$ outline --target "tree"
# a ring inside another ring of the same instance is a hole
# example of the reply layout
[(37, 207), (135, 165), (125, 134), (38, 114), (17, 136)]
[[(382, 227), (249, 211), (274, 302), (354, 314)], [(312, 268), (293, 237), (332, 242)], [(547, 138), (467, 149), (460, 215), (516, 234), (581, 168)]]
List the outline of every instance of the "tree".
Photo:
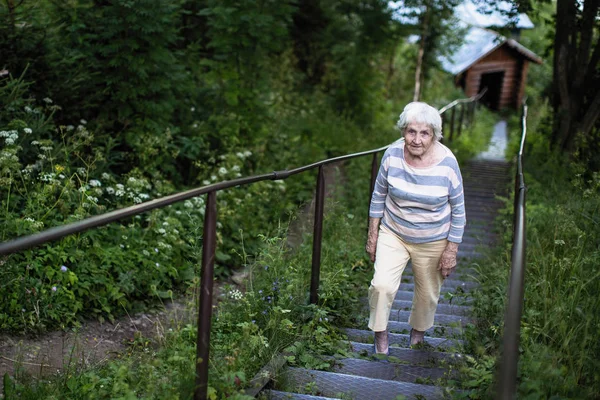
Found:
[(556, 29), (554, 40), (554, 99), (555, 123), (552, 138), (552, 143), (559, 148), (565, 150), (575, 151), (578, 146), (579, 138), (585, 138), (590, 134), (600, 115), (600, 52), (600, 0), (557, 0)]
[(423, 83), (428, 74), (428, 70), (437, 64), (438, 56), (448, 53), (456, 43), (461, 34), (458, 28), (458, 22), (454, 17), (454, 10), (461, 0), (406, 0), (402, 2), (396, 2), (397, 12), (405, 22), (412, 25), (416, 21), (416, 27), (419, 37), (419, 42), (415, 70), (415, 81), (413, 101), (420, 101)]

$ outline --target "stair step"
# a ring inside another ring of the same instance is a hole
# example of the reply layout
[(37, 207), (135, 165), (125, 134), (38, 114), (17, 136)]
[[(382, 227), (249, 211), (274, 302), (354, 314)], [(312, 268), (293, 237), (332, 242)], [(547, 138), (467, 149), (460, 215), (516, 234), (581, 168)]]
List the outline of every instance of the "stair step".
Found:
[[(438, 307), (442, 304), (446, 304), (463, 305), (471, 303), (473, 301), (472, 297), (462, 294), (458, 295), (454, 295), (450, 292), (442, 292), (439, 300)], [(414, 292), (412, 291), (399, 290), (396, 295), (395, 299), (397, 300), (412, 301), (413, 299)]]
[[(447, 338), (453, 338), (460, 337), (463, 333), (462, 327), (444, 326), (439, 325), (435, 325), (425, 332), (426, 337)], [(408, 322), (395, 321), (391, 320), (388, 323), (388, 329), (394, 332), (398, 332), (402, 334), (409, 334), (411, 327)]]
[(424, 380), (436, 380), (444, 377), (448, 373), (447, 369), (435, 367), (427, 367), (393, 363), (385, 363), (353, 358), (339, 359), (333, 367), (333, 372), (370, 378), (398, 381), (416, 383), (424, 383)]
[[(467, 324), (473, 323), (472, 319), (468, 317), (459, 315), (450, 315), (446, 314), (436, 313), (434, 319), (436, 325), (451, 325), (464, 326)], [(399, 321), (397, 322), (408, 321), (411, 312), (396, 308), (392, 308), (390, 314), (389, 320), (392, 321)]]
[[(476, 282), (468, 282), (457, 280), (450, 279), (446, 279), (442, 285), (442, 291), (453, 291), (459, 288), (465, 291), (476, 288), (480, 285)], [(402, 278), (403, 282), (400, 283), (400, 290), (410, 291), (414, 291), (414, 283), (412, 283), (412, 275), (407, 275)], [(405, 278), (407, 280), (411, 280), (411, 282), (404, 282)]]
[[(449, 315), (466, 316), (471, 315), (472, 311), (472, 307), (452, 304), (438, 304), (436, 311), (436, 313), (444, 314)], [(392, 308), (395, 309), (399, 309), (403, 310), (410, 311), (412, 307), (412, 301), (406, 300), (394, 300)]]
[[(442, 285), (442, 289), (445, 288), (453, 288), (457, 287), (470, 288), (475, 288), (479, 286), (479, 283), (475, 282), (466, 281), (459, 279), (455, 279), (456, 275), (451, 275), (451, 277), (444, 280)], [(410, 274), (412, 275), (403, 276), (401, 280), (401, 285), (405, 283), (414, 283), (414, 275)], [(475, 270), (470, 270), (473, 272)]]
[[(425, 350), (421, 350), (411, 349), (407, 347), (389, 346), (389, 356), (397, 359), (402, 362), (414, 365), (429, 366), (429, 367), (434, 366), (440, 367), (440, 363), (452, 363), (462, 358), (462, 355), (457, 353), (436, 351), (431, 349)], [(368, 356), (375, 356), (373, 348), (373, 344), (352, 341), (350, 343), (354, 352), (367, 355)], [(376, 357), (384, 357), (386, 356), (377, 355)]]
[(323, 396), (348, 398), (348, 396), (354, 399), (385, 400), (396, 400), (400, 394), (410, 399), (418, 399), (424, 397), (428, 399), (443, 399), (443, 389), (433, 386), (404, 382), (400, 382), (349, 375), (337, 373), (302, 369), (298, 368), (289, 368), (284, 374), (283, 378), (289, 386), (302, 391), (308, 386), (318, 394)]
[(269, 390), (264, 392), (266, 395), (268, 400), (324, 400), (339, 399), (339, 397), (329, 397), (315, 396), (295, 393), (285, 392), (274, 390)]
[[(461, 340), (443, 338), (439, 338), (427, 336), (425, 340), (427, 344), (435, 348), (439, 348), (441, 350), (455, 349), (463, 345), (463, 341)], [(374, 332), (367, 330), (361, 330), (348, 328), (344, 330), (350, 340), (354, 342), (366, 343), (372, 346), (374, 339)], [(390, 333), (388, 338), (390, 345), (395, 344), (405, 348), (409, 348), (409, 334)]]

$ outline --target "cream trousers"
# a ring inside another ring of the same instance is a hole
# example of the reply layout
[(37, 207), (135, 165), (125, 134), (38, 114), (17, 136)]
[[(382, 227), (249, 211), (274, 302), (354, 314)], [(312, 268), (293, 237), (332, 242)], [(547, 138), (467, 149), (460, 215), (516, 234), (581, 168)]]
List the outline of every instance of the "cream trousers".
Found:
[(413, 244), (404, 241), (381, 224), (378, 238), (376, 252), (375, 271), (369, 290), (369, 300), (370, 310), (369, 329), (377, 332), (386, 330), (391, 309), (401, 281), (402, 274), (409, 260), (411, 260), (414, 279), (414, 290), (411, 314), (408, 323), (416, 330), (425, 331), (432, 327), (440, 293), (443, 278), (438, 268), (440, 258), (447, 244), (447, 239), (427, 243)]

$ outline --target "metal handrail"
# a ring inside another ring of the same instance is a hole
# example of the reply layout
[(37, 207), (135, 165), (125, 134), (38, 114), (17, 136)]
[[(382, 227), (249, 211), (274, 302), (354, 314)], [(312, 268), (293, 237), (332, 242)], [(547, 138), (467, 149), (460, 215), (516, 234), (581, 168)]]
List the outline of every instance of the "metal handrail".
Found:
[(455, 100), (443, 107), (439, 110), (440, 114), (442, 114), (449, 109), (458, 105), (458, 104), (465, 103), (469, 103), (474, 102), (480, 100), (487, 91), (487, 87), (481, 91), (481, 92), (474, 96), (468, 97), (470, 98), (457, 99)]
[(508, 294), (508, 304), (506, 309), (500, 371), (497, 394), (497, 399), (508, 400), (514, 399), (516, 395), (517, 376), (519, 353), (520, 331), (520, 323), (522, 314), (524, 294), (524, 278), (526, 262), (526, 212), (525, 201), (526, 187), (523, 174), (523, 155), (527, 129), (526, 123), (527, 113), (527, 105), (523, 104), (522, 135), (517, 161), (517, 169), (515, 180), (514, 218), (513, 233), (513, 243), (511, 261), (511, 271)]
[[(216, 242), (216, 222), (217, 214), (216, 191), (267, 180), (280, 180), (319, 167), (316, 189), (311, 276), (310, 301), (314, 305), (318, 300), (318, 291), (320, 271), (322, 229), (325, 191), (325, 184), (323, 166), (330, 164), (372, 154), (370, 195), (374, 186), (378, 168), (377, 153), (386, 150), (390, 145), (379, 148), (328, 159), (297, 168), (225, 181), (189, 190), (85, 219), (6, 242), (0, 244), (0, 256), (24, 250), (77, 233), (108, 224), (126, 218), (202, 195), (207, 194), (204, 225), (201, 278), (198, 319), (197, 351), (195, 400), (203, 400), (207, 399), (208, 379), (208, 365), (209, 349), (212, 312), (212, 296)], [(457, 100), (439, 110), (441, 114), (457, 105), (470, 102), (475, 103), (481, 98), (482, 94), (466, 99)]]

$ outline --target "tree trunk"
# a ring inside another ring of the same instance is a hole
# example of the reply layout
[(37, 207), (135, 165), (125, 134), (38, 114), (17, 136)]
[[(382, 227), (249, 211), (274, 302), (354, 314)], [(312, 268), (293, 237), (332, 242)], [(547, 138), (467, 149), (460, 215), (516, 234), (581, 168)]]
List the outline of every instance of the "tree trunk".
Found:
[(419, 101), (421, 97), (423, 76), (423, 63), (426, 44), (429, 27), (429, 21), (431, 12), (429, 6), (425, 6), (424, 16), (422, 22), (422, 31), (419, 43), (419, 47), (417, 57), (416, 67), (415, 74), (415, 86), (413, 98), (413, 101)]
[(413, 98), (413, 101), (419, 101), (421, 94), (421, 73), (424, 55), (425, 43), (425, 37), (426, 36), (422, 35), (420, 41), (417, 57), (416, 67), (415, 74), (415, 86)]

